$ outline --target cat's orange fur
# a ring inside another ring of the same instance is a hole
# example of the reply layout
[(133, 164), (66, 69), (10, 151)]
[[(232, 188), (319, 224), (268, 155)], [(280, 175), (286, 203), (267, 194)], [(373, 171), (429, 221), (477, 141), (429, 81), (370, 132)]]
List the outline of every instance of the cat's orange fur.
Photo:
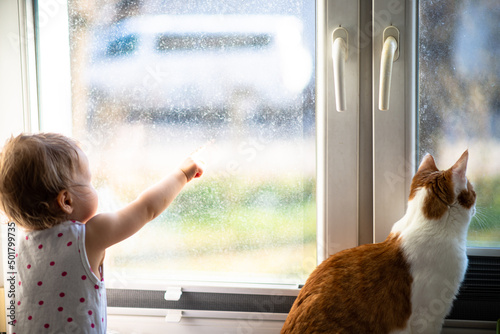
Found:
[[(403, 218), (395, 224), (388, 238), (383, 243), (364, 245), (343, 251), (333, 255), (317, 267), (301, 290), (281, 330), (281, 334), (305, 334), (334, 333), (349, 334), (382, 333), (408, 333), (412, 332), (439, 333), (445, 316), (449, 311), (454, 297), (457, 292), (467, 267), (466, 244), (467, 227), (474, 212), (476, 194), (465, 176), (468, 157), (467, 150), (452, 168), (439, 172), (431, 155), (425, 157), (412, 181), (407, 212)], [(432, 303), (443, 305), (441, 312), (430, 317), (421, 316), (420, 312), (427, 310)], [(436, 291), (449, 291), (453, 295), (445, 300), (435, 294)]]
[[(364, 245), (337, 253), (325, 261), (312, 273), (307, 282), (307, 288), (303, 288), (292, 308), (281, 332), (282, 334), (313, 333), (387, 333), (394, 328), (403, 328), (411, 312), (410, 291), (412, 280), (407, 262), (399, 246), (399, 239), (397, 235), (390, 235), (383, 243)], [(336, 329), (341, 331), (332, 331)]]
[[(457, 198), (454, 193), (453, 172), (452, 168), (442, 172), (438, 169), (432, 156), (428, 156), (428, 158), (424, 160), (419, 168), (420, 173), (416, 174), (412, 181), (409, 201), (414, 198), (418, 190), (425, 187), (431, 190), (427, 196), (423, 208), (423, 214), (430, 219), (437, 219), (442, 217), (447, 211), (449, 206), (456, 200), (463, 206), (469, 209), (475, 204), (476, 195), (471, 184), (467, 181), (467, 189), (462, 190)], [(468, 158), (468, 152), (465, 152), (457, 162), (458, 163), (462, 162)]]

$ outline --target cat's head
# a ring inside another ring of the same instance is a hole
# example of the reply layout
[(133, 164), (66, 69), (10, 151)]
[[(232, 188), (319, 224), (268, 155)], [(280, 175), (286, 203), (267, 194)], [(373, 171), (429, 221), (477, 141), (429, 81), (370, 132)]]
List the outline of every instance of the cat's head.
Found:
[(440, 219), (451, 210), (456, 210), (470, 219), (475, 214), (475, 208), (476, 194), (471, 183), (467, 179), (466, 174), (468, 158), (468, 151), (466, 150), (454, 165), (450, 168), (446, 170), (440, 170), (437, 168), (433, 157), (429, 153), (424, 157), (412, 181), (409, 199), (412, 200), (417, 197), (421, 200), (422, 212), (427, 219)]

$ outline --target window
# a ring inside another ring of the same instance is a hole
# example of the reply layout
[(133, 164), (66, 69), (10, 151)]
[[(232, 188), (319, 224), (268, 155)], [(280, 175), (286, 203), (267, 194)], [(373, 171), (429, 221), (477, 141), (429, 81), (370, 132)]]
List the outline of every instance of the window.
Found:
[[(456, 2), (440, 1), (431, 3), (420, 2), (414, 6), (415, 15), (413, 21), (406, 8), (407, 19), (401, 16), (404, 12), (391, 17), (392, 24), (400, 30), (400, 57), (394, 62), (390, 98), (390, 107), (388, 111), (380, 111), (375, 104), (373, 111), (374, 119), (374, 202), (375, 240), (380, 241), (384, 239), (394, 221), (404, 213), (411, 177), (425, 153), (434, 154), (440, 169), (450, 165), (465, 149), (469, 149), (468, 177), (475, 186), (478, 194), (477, 213), (470, 225), (468, 240), (468, 247), (499, 248), (496, 186), (498, 175), (495, 157), (498, 127), (497, 115), (499, 73), (496, 62), (498, 50), (493, 41), (499, 38), (496, 27), (499, 10), (498, 6), (485, 2), (460, 1)], [(378, 96), (379, 63), (382, 46), (382, 28), (374, 38), (374, 90)], [(374, 11), (384, 14), (378, 18), (387, 19), (386, 11), (390, 8), (376, 2)], [(405, 80), (405, 73), (416, 77), (413, 81)], [(393, 209), (388, 213), (384, 208), (392, 205)], [(474, 44), (467, 44), (474, 35)]]
[(131, 53), (136, 50), (138, 41), (136, 36), (132, 35), (130, 35), (123, 37), (119, 38), (109, 43), (106, 50), (106, 57), (116, 57), (126, 55)]
[[(493, 322), (498, 315), (499, 232), (498, 173), (496, 158), (498, 131), (498, 5), (487, 1), (408, 2), (399, 0), (354, 1), (348, 0), (325, 1), (289, 0), (238, 2), (233, 0), (211, 1), (112, 1), (108, 2), (42, 0), (21, 2), (17, 6), (0, 1), (0, 31), (11, 37), (2, 59), (10, 59), (0, 78), (0, 103), (8, 108), (12, 105), (23, 112), (0, 113), (0, 135), (18, 131), (59, 131), (78, 138), (83, 144), (93, 166), (94, 184), (99, 190), (101, 210), (111, 210), (133, 199), (140, 191), (177, 166), (185, 156), (201, 146), (208, 165), (204, 178), (188, 186), (163, 215), (125, 242), (110, 249), (105, 260), (113, 327), (135, 325), (135, 320), (118, 315), (166, 316), (168, 321), (183, 321), (173, 325), (149, 316), (147, 323), (152, 332), (186, 325), (203, 326), (204, 333), (219, 333), (230, 328), (249, 329), (262, 333), (276, 333), (301, 285), (316, 265), (334, 252), (361, 244), (385, 240), (392, 226), (405, 212), (411, 178), (424, 152), (434, 153), (439, 167), (447, 166), (468, 147), (470, 152), (469, 177), (478, 191), (477, 213), (468, 235), (469, 272), (447, 325), (463, 326), (452, 319)], [(398, 58), (393, 63), (388, 110), (379, 110), (380, 72), (385, 28), (398, 29)], [(337, 112), (333, 63), (333, 30), (346, 29), (344, 66), (345, 111)], [(28, 39), (16, 35), (25, 26)]]
[[(401, 13), (390, 16), (391, 2), (375, 2), (373, 18), (380, 21), (385, 20), (399, 30), (399, 58), (393, 63), (389, 110), (379, 110), (380, 97), (375, 96), (373, 110), (374, 231), (375, 241), (383, 241), (393, 222), (404, 214), (411, 178), (424, 154), (433, 153), (440, 168), (445, 168), (455, 161), (465, 149), (469, 148), (468, 176), (478, 192), (477, 213), (470, 225), (468, 237), (469, 267), (459, 294), (447, 322), (448, 326), (463, 327), (459, 320), (495, 321), (498, 313), (498, 281), (490, 278), (498, 276), (499, 268), (498, 203), (495, 188), (498, 176), (495, 157), (498, 127), (495, 119), (497, 105), (499, 74), (495, 60), (499, 51), (491, 41), (499, 40), (497, 25), (500, 8), (486, 1), (448, 1), (407, 3)], [(373, 79), (374, 92), (378, 93), (383, 36), (383, 30), (378, 30), (373, 39), (374, 60)]]
[(246, 47), (255, 49), (258, 47), (263, 47), (270, 44), (272, 38), (268, 35), (218, 35), (214, 34), (212, 35), (200, 34), (199, 36), (193, 35), (188, 35), (184, 36), (180, 35), (171, 35), (163, 34), (159, 36), (157, 43), (157, 50), (165, 52), (187, 50), (191, 49), (196, 50), (218, 49), (225, 50), (233, 48), (239, 48)]
[[(145, 1), (139, 6), (134, 1), (84, 6), (78, 1), (68, 2), (69, 55), (72, 104), (70, 115), (71, 135), (83, 143), (91, 164), (93, 180), (100, 197), (100, 210), (113, 210), (133, 200), (141, 191), (177, 166), (188, 154), (203, 146), (202, 158), (207, 162), (207, 170), (203, 178), (188, 185), (165, 213), (142, 229), (138, 234), (108, 250), (106, 256), (108, 288), (124, 288), (141, 281), (142, 287), (164, 286), (168, 282), (210, 282), (248, 284), (280, 284), (294, 287), (303, 283), (316, 264), (316, 208), (314, 80), (314, 2), (285, 0), (270, 7), (265, 0), (251, 7), (239, 8), (234, 1), (203, 1), (186, 8), (184, 0), (165, 4)], [(40, 29), (40, 70), (44, 71), (43, 57), (50, 58), (51, 50), (44, 54), (44, 38), (50, 38), (51, 30)], [(47, 94), (48, 89), (43, 73), (40, 78), (40, 94), (47, 106), (51, 103)], [(41, 119), (45, 117), (48, 107), (41, 105)], [(43, 131), (58, 125), (46, 122)]]
[(477, 212), (469, 228), (468, 245), (475, 247), (500, 247), (500, 170), (497, 164), (497, 158), (500, 145), (500, 96), (498, 87), (500, 83), (500, 68), (498, 61), (500, 50), (497, 45), (500, 41), (498, 22), (500, 18), (500, 7), (496, 4), (486, 1), (462, 1), (456, 2), (445, 1), (432, 3), (420, 2), (419, 38), (419, 119), (418, 123), (419, 133), (418, 145), (420, 158), (427, 152), (442, 158), (438, 162), (444, 166), (448, 165), (468, 147), (470, 154), (470, 163), (468, 169), (468, 177), (474, 185), (478, 195), (477, 204)]

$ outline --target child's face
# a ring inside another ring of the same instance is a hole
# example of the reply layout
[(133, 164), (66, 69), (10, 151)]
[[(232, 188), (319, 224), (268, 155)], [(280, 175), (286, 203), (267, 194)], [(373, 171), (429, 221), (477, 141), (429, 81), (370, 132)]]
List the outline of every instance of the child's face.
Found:
[(80, 163), (78, 173), (75, 178), (75, 182), (78, 186), (71, 187), (70, 193), (71, 191), (73, 202), (73, 212), (70, 214), (69, 219), (85, 223), (94, 216), (97, 210), (98, 200), (97, 192), (91, 183), (91, 176), (88, 159), (83, 151), (79, 150), (79, 161)]

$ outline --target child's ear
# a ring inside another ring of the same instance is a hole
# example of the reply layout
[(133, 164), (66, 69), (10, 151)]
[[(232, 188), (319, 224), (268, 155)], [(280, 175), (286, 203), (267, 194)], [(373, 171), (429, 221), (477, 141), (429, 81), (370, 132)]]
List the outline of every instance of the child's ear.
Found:
[(71, 193), (67, 190), (62, 190), (58, 195), (56, 201), (60, 208), (67, 214), (71, 214), (73, 210)]

